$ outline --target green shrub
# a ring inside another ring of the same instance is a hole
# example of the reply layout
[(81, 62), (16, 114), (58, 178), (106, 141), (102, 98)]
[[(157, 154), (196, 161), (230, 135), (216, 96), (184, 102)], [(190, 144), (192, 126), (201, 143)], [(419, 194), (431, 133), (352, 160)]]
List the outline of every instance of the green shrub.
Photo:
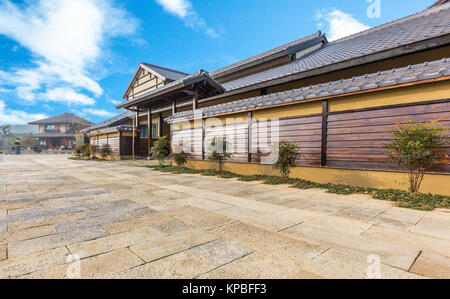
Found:
[(280, 170), (282, 180), (285, 180), (289, 178), (291, 167), (295, 167), (297, 159), (301, 158), (301, 154), (299, 151), (299, 147), (295, 144), (287, 142), (280, 142), (278, 146), (278, 158), (277, 162), (273, 165), (274, 168)]
[(176, 152), (172, 153), (171, 156), (173, 160), (178, 167), (184, 167), (187, 162), (187, 154), (183, 151), (182, 151), (178, 153)]
[(211, 141), (209, 148), (209, 160), (212, 161), (218, 162), (219, 168), (219, 172), (223, 172), (223, 162), (229, 159), (232, 155), (231, 153), (228, 153), (228, 144), (226, 138), (227, 137), (221, 137), (215, 136)]
[(435, 151), (448, 146), (449, 137), (444, 133), (448, 128), (436, 125), (436, 121), (426, 122), (409, 121), (407, 125), (397, 125), (397, 128), (389, 131), (393, 136), (392, 142), (384, 146), (389, 149), (389, 161), (398, 163), (400, 167), (403, 167), (408, 173), (409, 188), (412, 193), (418, 192), (423, 181), (425, 172), (431, 169), (436, 162), (444, 156)]
[(167, 135), (163, 137), (159, 137), (152, 148), (153, 157), (157, 159), (158, 160), (160, 165), (162, 165), (167, 157), (169, 156), (170, 152), (170, 146)]
[(90, 157), (91, 153), (91, 149), (90, 144), (81, 144), (76, 147), (75, 152), (76, 156), (79, 157), (83, 156), (84, 157)]
[(109, 145), (110, 144), (103, 144), (101, 148), (100, 149), (100, 153), (103, 159), (104, 159), (110, 155), (111, 153), (111, 149)]

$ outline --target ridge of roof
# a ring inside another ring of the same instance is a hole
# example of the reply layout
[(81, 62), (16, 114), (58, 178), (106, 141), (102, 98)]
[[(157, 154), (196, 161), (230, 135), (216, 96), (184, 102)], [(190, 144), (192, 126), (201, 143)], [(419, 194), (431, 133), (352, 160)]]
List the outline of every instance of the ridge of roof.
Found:
[(141, 64), (143, 64), (147, 66), (152, 68), (156, 68), (172, 72), (177, 73), (183, 75), (188, 75), (188, 73), (183, 72), (169, 68), (153, 64), (145, 62), (141, 62)]
[(261, 53), (239, 61), (227, 66), (223, 67), (212, 72), (211, 73), (212, 76), (216, 76), (222, 73), (233, 69), (234, 68), (259, 60), (286, 50), (293, 46), (321, 36), (323, 32), (319, 31), (315, 33), (290, 42), (269, 50)]
[(394, 87), (402, 84), (419, 83), (423, 81), (450, 77), (450, 58), (443, 58), (443, 59), (379, 72), (325, 83), (318, 84), (296, 89), (230, 102), (211, 106), (199, 109), (195, 111), (191, 110), (177, 113), (173, 116), (166, 118), (165, 121), (185, 120), (193, 117), (210, 116), (242, 111), (285, 104), (301, 103), (301, 101), (319, 99), (324, 97), (343, 96), (356, 92), (376, 90), (380, 88)]
[(79, 117), (72, 113), (64, 113), (59, 115), (44, 119), (28, 123), (31, 125), (34, 125), (50, 123), (76, 123), (79, 121), (83, 123), (85, 125), (89, 125), (93, 123), (89, 121), (80, 117)]
[(112, 117), (108, 119), (88, 127), (80, 131), (84, 132), (87, 132), (101, 128), (108, 127), (123, 121), (129, 118), (133, 115), (131, 111), (126, 111), (122, 113)]

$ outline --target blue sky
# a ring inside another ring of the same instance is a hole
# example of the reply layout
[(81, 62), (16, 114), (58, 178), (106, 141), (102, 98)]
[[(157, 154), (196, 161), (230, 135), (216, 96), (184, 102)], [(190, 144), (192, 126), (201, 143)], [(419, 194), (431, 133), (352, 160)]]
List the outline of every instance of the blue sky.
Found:
[(211, 71), (277, 46), (321, 30), (332, 40), (418, 12), (433, 4), (435, 0), (354, 0), (350, 1), (320, 0), (313, 1), (299, 0), (121, 0), (28, 0), (20, 1), (0, 0), (0, 123), (19, 124), (65, 112), (73, 112), (96, 123), (119, 113), (115, 108), (137, 67), (143, 61), (190, 73), (203, 69)]

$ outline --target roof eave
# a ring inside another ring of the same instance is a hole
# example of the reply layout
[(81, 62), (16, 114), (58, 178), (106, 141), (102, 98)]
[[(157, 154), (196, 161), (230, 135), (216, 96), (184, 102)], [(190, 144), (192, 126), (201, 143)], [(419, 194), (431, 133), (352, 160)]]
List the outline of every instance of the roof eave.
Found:
[(422, 41), (375, 53), (364, 56), (351, 59), (337, 63), (293, 74), (291, 74), (240, 88), (234, 89), (217, 96), (206, 99), (207, 101), (214, 100), (269, 87), (307, 78), (345, 69), (396, 57), (448, 45), (450, 44), (450, 34), (445, 35)]

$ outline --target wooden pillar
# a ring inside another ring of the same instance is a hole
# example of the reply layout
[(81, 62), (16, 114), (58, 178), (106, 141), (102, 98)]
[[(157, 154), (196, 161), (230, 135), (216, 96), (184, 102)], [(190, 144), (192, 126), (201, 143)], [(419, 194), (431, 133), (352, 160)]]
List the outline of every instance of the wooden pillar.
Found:
[(199, 97), (198, 92), (197, 90), (194, 90), (193, 105), (193, 110), (197, 110), (198, 108), (198, 101)]
[(159, 137), (163, 137), (163, 126), (164, 122), (163, 118), (163, 114), (161, 112), (157, 115), (159, 115)]
[(205, 144), (206, 128), (206, 119), (202, 119), (202, 160), (205, 160), (206, 158)]
[(328, 121), (328, 114), (329, 110), (328, 106), (328, 102), (329, 101), (326, 100), (322, 101), (322, 130), (321, 151), (321, 166), (324, 167), (327, 165), (327, 149)]
[(174, 101), (176, 100), (172, 101), (172, 115), (174, 115), (178, 112), (177, 111), (176, 101)]
[(148, 155), (149, 159), (151, 157), (152, 139), (152, 122), (153, 124), (152, 115), (152, 111), (151, 106), (148, 110), (148, 127), (147, 125), (148, 133)]
[(250, 112), (248, 114), (248, 163), (251, 163), (252, 161), (252, 155), (251, 151), (252, 147), (252, 134), (253, 118), (253, 114), (254, 113)]

